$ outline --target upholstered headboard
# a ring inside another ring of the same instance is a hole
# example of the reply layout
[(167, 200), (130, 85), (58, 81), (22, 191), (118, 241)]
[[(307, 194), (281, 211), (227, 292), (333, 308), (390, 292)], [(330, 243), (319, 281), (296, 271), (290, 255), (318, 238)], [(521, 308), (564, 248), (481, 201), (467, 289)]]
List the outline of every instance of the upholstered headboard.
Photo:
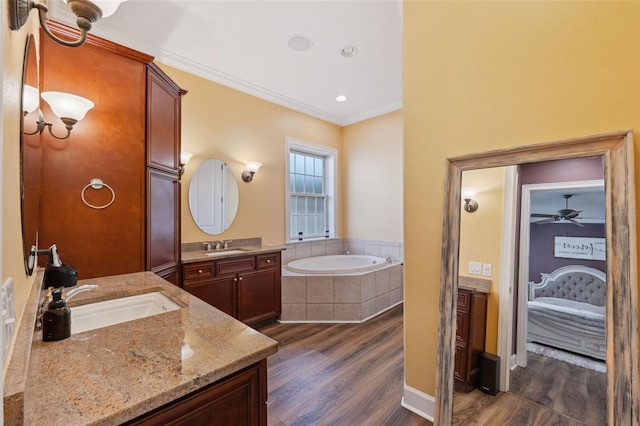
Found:
[(580, 265), (568, 265), (560, 268), (548, 274), (544, 273), (541, 274), (542, 279), (539, 283), (529, 282), (529, 300), (533, 300), (538, 297), (552, 297), (561, 298), (584, 302), (599, 306), (604, 306), (606, 302), (606, 274), (600, 270)]

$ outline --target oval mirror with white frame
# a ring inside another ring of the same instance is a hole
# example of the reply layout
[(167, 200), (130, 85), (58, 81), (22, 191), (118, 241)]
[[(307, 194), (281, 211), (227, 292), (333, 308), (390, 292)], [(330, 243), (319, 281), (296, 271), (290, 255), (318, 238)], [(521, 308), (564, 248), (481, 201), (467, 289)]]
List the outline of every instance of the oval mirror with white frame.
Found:
[(197, 226), (204, 232), (211, 235), (217, 235), (229, 228), (235, 218), (239, 202), (239, 193), (236, 179), (230, 167), (224, 162), (218, 159), (208, 159), (201, 163), (194, 173), (189, 186), (189, 206), (192, 217)]

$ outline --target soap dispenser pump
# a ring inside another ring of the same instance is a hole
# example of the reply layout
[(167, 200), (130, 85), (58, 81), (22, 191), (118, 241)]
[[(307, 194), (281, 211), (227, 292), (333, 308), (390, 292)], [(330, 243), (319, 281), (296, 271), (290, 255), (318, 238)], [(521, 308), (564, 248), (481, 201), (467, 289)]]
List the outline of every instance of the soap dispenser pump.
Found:
[(70, 337), (71, 333), (71, 311), (69, 307), (67, 307), (66, 302), (62, 297), (63, 287), (52, 290), (52, 300), (48, 305), (47, 309), (43, 314), (42, 322), (43, 332), (43, 341), (55, 341), (64, 339)]

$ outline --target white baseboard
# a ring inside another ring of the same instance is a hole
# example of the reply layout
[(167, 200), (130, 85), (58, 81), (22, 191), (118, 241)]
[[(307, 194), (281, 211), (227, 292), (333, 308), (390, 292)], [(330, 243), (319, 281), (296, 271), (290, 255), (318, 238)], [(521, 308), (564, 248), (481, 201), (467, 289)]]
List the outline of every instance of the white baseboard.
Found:
[(426, 419), (432, 422), (434, 421), (435, 407), (435, 398), (409, 386), (405, 382), (404, 387), (404, 394), (401, 402), (401, 406)]

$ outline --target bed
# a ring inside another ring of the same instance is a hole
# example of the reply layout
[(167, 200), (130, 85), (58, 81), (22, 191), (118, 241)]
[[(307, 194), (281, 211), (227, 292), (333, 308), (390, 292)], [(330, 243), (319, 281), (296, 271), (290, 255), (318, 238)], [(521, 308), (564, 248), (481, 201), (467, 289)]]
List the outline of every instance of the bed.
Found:
[(541, 282), (529, 282), (528, 319), (528, 341), (534, 342), (603, 360), (606, 360), (606, 339), (605, 316), (606, 294), (606, 274), (600, 270), (580, 265), (568, 265), (549, 273), (541, 273)]

